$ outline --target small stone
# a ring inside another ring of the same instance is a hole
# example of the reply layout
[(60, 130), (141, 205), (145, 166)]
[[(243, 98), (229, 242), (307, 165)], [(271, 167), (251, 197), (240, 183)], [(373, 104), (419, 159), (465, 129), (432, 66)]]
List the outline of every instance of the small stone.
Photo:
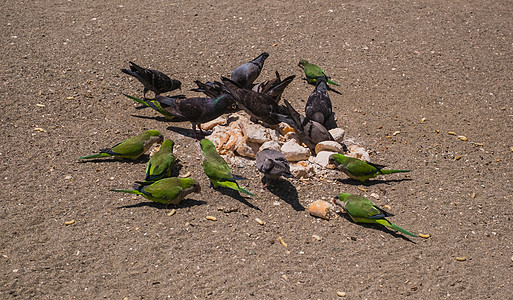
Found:
[(352, 145), (348, 147), (348, 149), (349, 153), (346, 155), (352, 157), (369, 162), (370, 162), (370, 156), (363, 147), (356, 145)]
[(297, 161), (306, 160), (310, 157), (311, 153), (309, 149), (305, 148), (300, 145), (293, 139), (292, 139), (287, 142), (281, 147), (281, 151), (287, 159), (289, 161), (293, 162)]
[(266, 149), (269, 149), (279, 151), (281, 147), (279, 143), (273, 140), (265, 142), (260, 146), (259, 151)]
[(272, 140), (271, 136), (271, 132), (267, 128), (263, 128), (259, 125), (254, 124), (256, 125), (245, 126), (245, 132), (247, 136), (248, 141), (253, 142), (260, 144)]
[(314, 167), (307, 161), (301, 161), (293, 165), (292, 163), (290, 166), (290, 170), (294, 177), (299, 178), (307, 178), (312, 176), (314, 172)]
[(246, 157), (248, 157), (254, 159), (256, 158), (256, 155), (254, 151), (249, 145), (245, 143), (241, 143), (236, 147), (235, 152), (241, 156)]
[(315, 163), (323, 167), (327, 167), (329, 163), (329, 158), (332, 154), (336, 154), (337, 152), (326, 151), (322, 151), (317, 154), (317, 155), (313, 160)]
[(376, 199), (379, 199), (379, 195), (376, 193), (371, 193), (370, 196)]
[(312, 238), (318, 241), (322, 240), (323, 239), (319, 236), (314, 234), (313, 236), (312, 234)]
[(255, 220), (258, 224), (263, 225), (264, 225), (264, 223), (261, 219), (257, 218), (255, 218)]
[(343, 143), (344, 138), (345, 134), (345, 132), (343, 129), (339, 128), (335, 128), (330, 130), (329, 131), (329, 132), (332, 136), (336, 142)]
[(338, 291), (337, 294), (337, 296), (341, 297), (345, 297), (346, 295), (346, 293), (341, 291)]
[(321, 141), (323, 142), (319, 142), (315, 147), (315, 151), (317, 154), (322, 151), (330, 151), (339, 153), (343, 153), (343, 146), (339, 143), (335, 141)]

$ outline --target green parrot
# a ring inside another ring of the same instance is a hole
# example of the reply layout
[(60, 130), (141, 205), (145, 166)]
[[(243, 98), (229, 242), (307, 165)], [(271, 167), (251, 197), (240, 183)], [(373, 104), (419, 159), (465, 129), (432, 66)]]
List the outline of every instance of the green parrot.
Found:
[(236, 180), (245, 179), (245, 178), (238, 176), (234, 176), (225, 160), (219, 155), (214, 145), (211, 140), (205, 139), (200, 140), (200, 145), (205, 159), (203, 163), (203, 168), (205, 173), (209, 178), (214, 187), (219, 187), (219, 186), (228, 188), (245, 193), (251, 196), (256, 196), (256, 195), (239, 186)]
[(99, 153), (78, 158), (81, 159), (88, 159), (113, 156), (119, 158), (124, 158), (132, 160), (135, 160), (149, 149), (154, 143), (158, 143), (162, 142), (163, 138), (162, 134), (156, 130), (149, 130), (145, 132), (136, 136), (131, 137), (116, 145), (109, 149), (101, 149)]
[(368, 199), (364, 197), (347, 193), (340, 193), (333, 199), (333, 203), (342, 207), (349, 215), (354, 222), (359, 223), (377, 223), (413, 237), (417, 237), (418, 236), (386, 220), (385, 217), (390, 217), (394, 215), (389, 213), (378, 207)]
[(122, 94), (125, 96), (145, 106), (153, 108), (155, 110), (163, 115), (166, 119), (171, 120), (175, 119), (176, 117), (164, 109), (160, 103), (160, 102), (154, 100), (137, 98), (126, 94)]
[(307, 82), (311, 84), (315, 85), (318, 77), (324, 77), (327, 79), (327, 83), (332, 85), (339, 86), (339, 84), (335, 82), (330, 80), (329, 78), (323, 70), (323, 69), (316, 65), (308, 62), (308, 61), (304, 59), (300, 60), (298, 65), (304, 70)]
[(198, 193), (201, 191), (200, 186), (193, 178), (184, 178), (172, 177), (162, 179), (149, 184), (151, 182), (141, 183), (138, 185), (134, 186), (134, 190), (127, 190), (113, 189), (109, 191), (129, 193), (141, 195), (146, 198), (154, 202), (165, 204), (171, 204), (176, 205), (189, 194), (194, 192)]
[(151, 156), (148, 163), (146, 168), (146, 172), (145, 181), (156, 181), (163, 178), (171, 176), (171, 170), (174, 165), (175, 159), (173, 152), (174, 142), (171, 140), (164, 140), (159, 150)]
[(345, 156), (341, 154), (332, 154), (329, 158), (329, 163), (335, 165), (337, 169), (343, 172), (348, 176), (353, 179), (359, 180), (363, 182), (370, 178), (374, 178), (378, 175), (390, 174), (395, 173), (410, 172), (410, 170), (383, 170), (383, 168), (387, 166), (375, 164), (361, 160), (356, 158)]

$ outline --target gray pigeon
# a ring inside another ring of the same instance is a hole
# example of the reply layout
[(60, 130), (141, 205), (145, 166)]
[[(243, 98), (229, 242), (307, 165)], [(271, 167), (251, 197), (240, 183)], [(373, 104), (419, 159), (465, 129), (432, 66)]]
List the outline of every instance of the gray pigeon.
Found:
[(141, 67), (130, 61), (130, 70), (125, 69), (121, 69), (121, 71), (138, 79), (144, 86), (143, 94), (143, 98), (147, 98), (145, 96), (148, 90), (155, 92), (155, 97), (162, 93), (168, 92), (177, 89), (181, 89), (181, 82), (178, 80), (169, 78), (169, 77), (160, 71), (148, 69)]
[(286, 107), (288, 111), (289, 115), (285, 115), (276, 113), (271, 113), (271, 116), (281, 122), (284, 122), (288, 124), (293, 127), (300, 141), (306, 145), (310, 150), (315, 151), (315, 147), (319, 142), (328, 140), (330, 141), (334, 140), (328, 130), (321, 124), (313, 120), (311, 120), (300, 115), (291, 105), (287, 100), (284, 100)]
[(305, 109), (305, 115), (307, 119), (313, 120), (323, 125), (328, 129), (332, 129), (338, 127), (334, 120), (334, 114), (332, 111), (332, 105), (327, 89), (327, 84), (326, 77), (317, 77), (316, 87), (309, 97), (306, 104)]
[(159, 102), (166, 111), (180, 120), (191, 122), (195, 138), (200, 139), (197, 134), (196, 130), (197, 126), (202, 136), (205, 136), (200, 126), (201, 124), (215, 119), (225, 113), (226, 109), (232, 104), (233, 97), (228, 94), (221, 94), (220, 96), (213, 98), (198, 97), (188, 98), (174, 98), (163, 96), (158, 96), (155, 101)]
[(264, 63), (266, 59), (270, 55), (266, 52), (264, 52), (254, 59), (244, 64), (239, 66), (232, 71), (230, 79), (239, 84), (243, 88), (251, 88), (253, 83), (259, 75), (263, 67)]
[(290, 178), (294, 177), (290, 171), (290, 166), (287, 160), (284, 155), (280, 152), (276, 150), (269, 149), (265, 149), (258, 152), (256, 156), (256, 165), (258, 170), (264, 174), (262, 181), (264, 185), (264, 189), (267, 185), (269, 180), (274, 180), (278, 179), (282, 176)]
[(266, 94), (272, 97), (277, 105), (281, 99), (281, 96), (286, 87), (290, 84), (295, 77), (295, 75), (290, 76), (286, 78), (282, 81), (277, 70), (276, 73), (276, 78), (271, 80), (267, 80), (261, 83), (257, 84), (253, 86), (252, 90), (261, 93)]
[(270, 125), (274, 125), (279, 123), (278, 121), (271, 117), (270, 113), (277, 108), (277, 104), (271, 96), (253, 91), (254, 90), (244, 89), (236, 83), (228, 78), (222, 77), (222, 81), (225, 86), (233, 97), (238, 106), (251, 116), (251, 120), (255, 122), (260, 120)]

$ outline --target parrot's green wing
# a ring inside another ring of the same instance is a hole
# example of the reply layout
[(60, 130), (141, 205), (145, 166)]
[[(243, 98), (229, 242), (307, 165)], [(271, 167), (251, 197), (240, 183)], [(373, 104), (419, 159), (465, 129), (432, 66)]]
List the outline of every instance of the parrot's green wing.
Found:
[(373, 165), (361, 160), (353, 158), (349, 158), (349, 162), (347, 165), (347, 169), (353, 176), (358, 177), (367, 176), (371, 176), (375, 174), (378, 170), (377, 168), (373, 166)]
[(182, 187), (177, 184), (172, 184), (172, 182), (164, 181), (161, 180), (149, 186), (145, 187), (141, 190), (145, 195), (150, 196), (148, 199), (153, 200), (151, 201), (167, 204), (172, 202), (179, 196), (182, 191)]
[(361, 196), (353, 195), (348, 200), (346, 204), (345, 208), (349, 214), (353, 217), (360, 218), (384, 218), (386, 215), (369, 200)]
[(173, 154), (173, 150), (174, 142), (170, 140), (165, 140), (161, 146), (160, 150), (155, 153), (151, 156), (146, 168), (146, 172), (145, 181), (155, 181), (171, 175), (171, 171), (175, 161), (175, 158)]
[(119, 156), (126, 157), (137, 157), (141, 155), (145, 151), (144, 146), (144, 139), (140, 136), (135, 136), (129, 138), (113, 147), (111, 149), (114, 154)]
[(220, 181), (232, 180), (233, 179), (233, 175), (230, 170), (229, 167), (223, 159), (224, 164), (218, 161), (205, 160), (203, 163), (203, 168), (205, 173), (211, 180)]

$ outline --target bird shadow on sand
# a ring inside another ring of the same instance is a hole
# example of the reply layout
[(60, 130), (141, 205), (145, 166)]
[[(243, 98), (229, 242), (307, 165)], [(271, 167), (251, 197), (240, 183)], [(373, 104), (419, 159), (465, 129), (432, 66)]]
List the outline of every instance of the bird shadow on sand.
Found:
[(373, 179), (363, 182), (349, 178), (345, 178), (343, 179), (337, 178), (336, 181), (340, 183), (352, 185), (358, 185), (371, 186), (377, 184), (389, 184), (395, 182), (411, 181), (414, 180), (410, 178), (396, 179), (387, 180), (377, 179)]
[(241, 195), (238, 191), (233, 190), (229, 188), (220, 187), (214, 188), (214, 189), (218, 191), (224, 195), (231, 197), (237, 200), (247, 206), (251, 208), (260, 211), (262, 210), (258, 207), (247, 201), (247, 199)]
[[(166, 128), (166, 129), (182, 135), (185, 136), (190, 137), (195, 139), (194, 131), (190, 128), (185, 128), (173, 126), (170, 126)], [(198, 138), (202, 139), (203, 138), (211, 134), (211, 133), (212, 132), (203, 130), (203, 132), (205, 135), (206, 136), (202, 136), (200, 132), (198, 132)]]
[(135, 160), (126, 159), (113, 157), (107, 157), (91, 159), (86, 159), (77, 161), (77, 163), (96, 163), (105, 162), (110, 163), (117, 162), (134, 164), (147, 163), (149, 159), (149, 155), (148, 154), (144, 154)]
[(145, 207), (145, 206), (159, 209), (180, 208), (185, 208), (197, 206), (206, 204), (207, 202), (199, 200), (189, 199), (185, 198), (187, 199), (182, 200), (178, 205), (169, 204), (165, 204), (148, 201), (149, 202), (141, 202), (136, 204), (117, 207), (117, 209), (130, 208), (134, 208)]
[(341, 217), (346, 219), (347, 221), (357, 225), (360, 226), (377, 230), (379, 230), (383, 232), (391, 235), (396, 238), (400, 238), (409, 242), (416, 244), (416, 242), (412, 241), (410, 238), (403, 234), (390, 229), (380, 224), (364, 223), (358, 223), (354, 222), (348, 214), (344, 213), (337, 213), (337, 215)]
[(287, 180), (280, 178), (278, 181), (269, 183), (267, 189), (273, 194), (290, 205), (294, 210), (299, 211), (304, 211), (305, 209), (300, 203), (299, 201), (297, 189)]
[(161, 122), (170, 122), (175, 123), (184, 122), (183, 120), (177, 119), (168, 119), (162, 116), (146, 116), (136, 115), (132, 114), (131, 116), (142, 119), (151, 120), (155, 120)]

